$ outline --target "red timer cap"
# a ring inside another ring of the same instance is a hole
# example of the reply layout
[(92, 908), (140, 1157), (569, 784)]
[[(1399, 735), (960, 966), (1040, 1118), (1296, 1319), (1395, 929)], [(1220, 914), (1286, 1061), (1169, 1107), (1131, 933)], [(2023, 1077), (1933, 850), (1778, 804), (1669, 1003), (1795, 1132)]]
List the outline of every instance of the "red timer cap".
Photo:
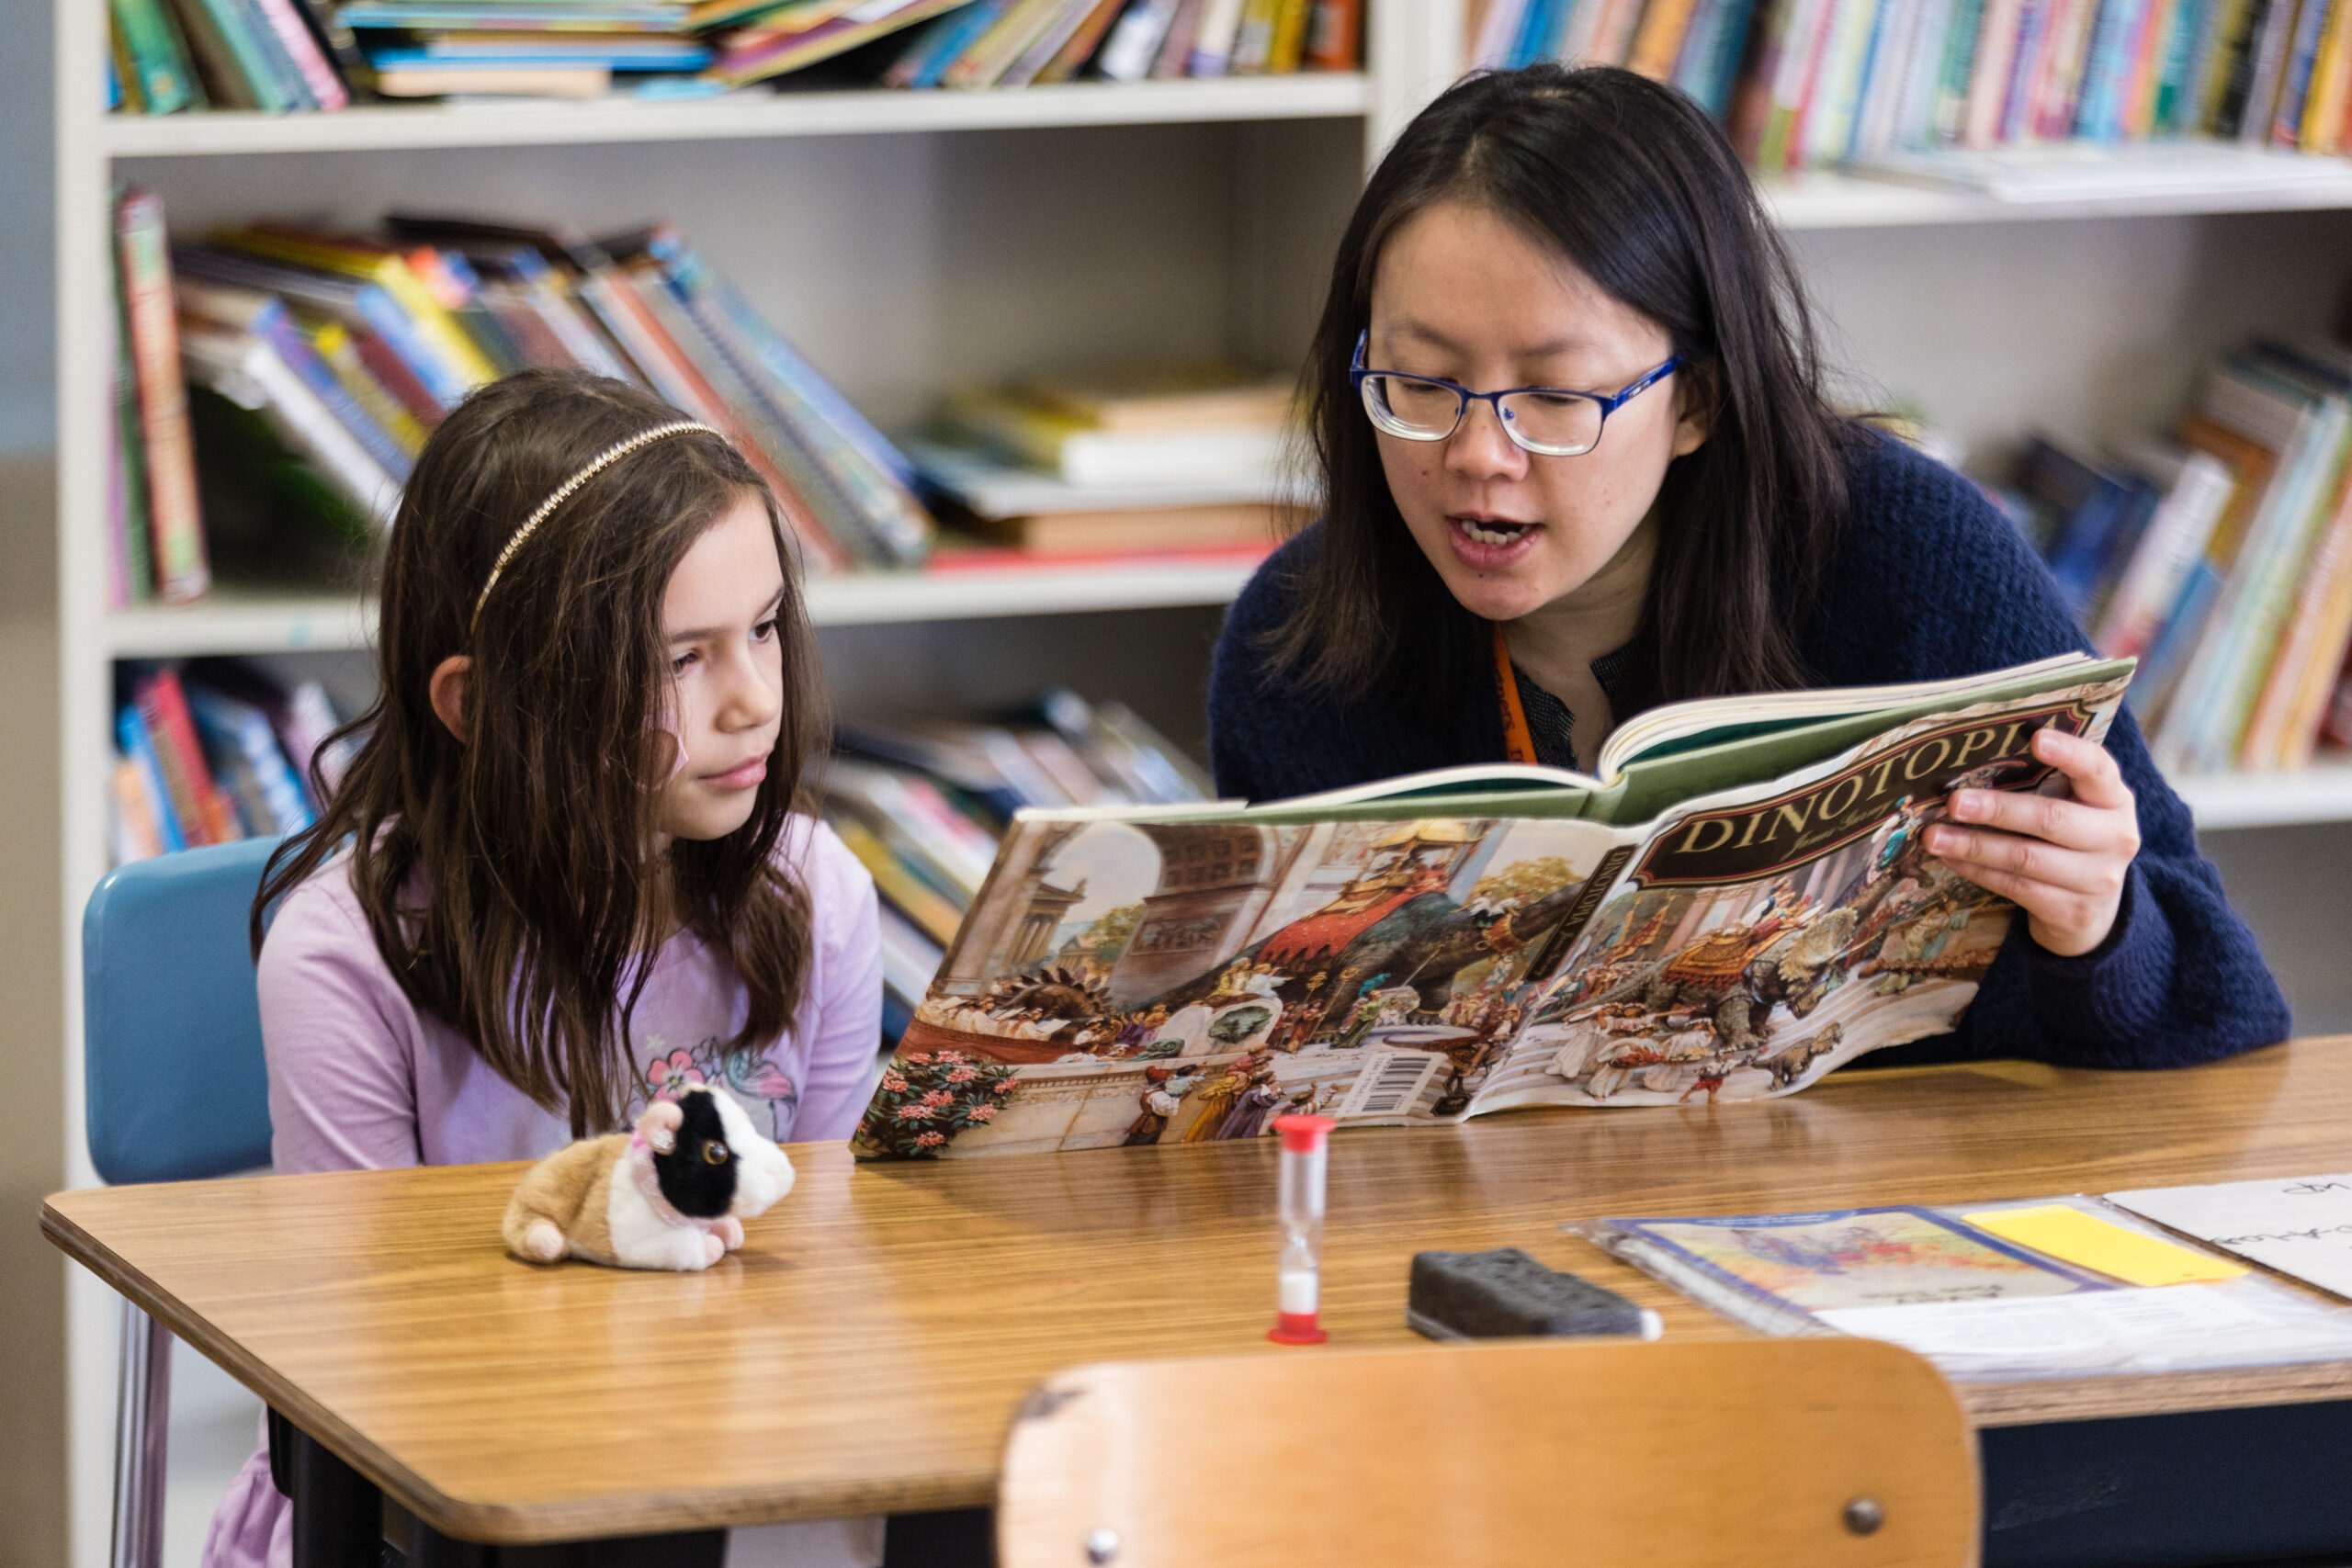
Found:
[(1281, 1137), (1283, 1149), (1288, 1152), (1306, 1154), (1317, 1152), (1325, 1147), (1325, 1139), (1337, 1123), (1331, 1117), (1306, 1114), (1287, 1114), (1274, 1119), (1272, 1125)]

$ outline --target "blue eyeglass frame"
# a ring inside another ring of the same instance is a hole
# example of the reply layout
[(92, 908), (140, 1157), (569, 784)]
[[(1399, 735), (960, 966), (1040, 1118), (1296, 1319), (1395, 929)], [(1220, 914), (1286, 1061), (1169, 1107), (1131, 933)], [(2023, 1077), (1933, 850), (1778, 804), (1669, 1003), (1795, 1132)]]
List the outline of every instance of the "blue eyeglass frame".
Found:
[[(1429, 442), (1448, 440), (1457, 432), (1472, 400), (1487, 401), (1512, 444), (1535, 456), (1560, 457), (1583, 456), (1597, 448), (1605, 433), (1607, 418), (1620, 407), (1679, 367), (1679, 355), (1672, 355), (1615, 393), (1608, 395), (1543, 386), (1525, 386), (1487, 392), (1475, 391), (1444, 378), (1366, 367), (1364, 360), (1369, 336), (1368, 328), (1360, 333), (1350, 369), (1351, 385), (1360, 402), (1363, 400), (1363, 382), (1373, 376), (1390, 377), (1448, 388), (1459, 397), (1455, 424), (1442, 434), (1409, 434), (1380, 429), (1401, 439)], [(1529, 444), (1502, 406), (1499, 400), (1523, 391), (1578, 399), (1598, 405), (1601, 421), (1592, 446), (1576, 453), (1551, 452)]]

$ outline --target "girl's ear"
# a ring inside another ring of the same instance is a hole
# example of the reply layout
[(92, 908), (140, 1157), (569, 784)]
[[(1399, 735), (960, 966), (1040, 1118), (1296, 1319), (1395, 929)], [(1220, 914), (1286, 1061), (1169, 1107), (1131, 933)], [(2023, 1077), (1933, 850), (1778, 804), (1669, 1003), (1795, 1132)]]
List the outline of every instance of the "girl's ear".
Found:
[(469, 739), (466, 708), (467, 688), (471, 661), (469, 655), (451, 655), (436, 666), (429, 681), (429, 699), (434, 711), (449, 732), (463, 745)]
[(1670, 456), (1676, 459), (1697, 450), (1710, 436), (1716, 402), (1714, 378), (1703, 370), (1693, 370), (1676, 375), (1678, 418)]

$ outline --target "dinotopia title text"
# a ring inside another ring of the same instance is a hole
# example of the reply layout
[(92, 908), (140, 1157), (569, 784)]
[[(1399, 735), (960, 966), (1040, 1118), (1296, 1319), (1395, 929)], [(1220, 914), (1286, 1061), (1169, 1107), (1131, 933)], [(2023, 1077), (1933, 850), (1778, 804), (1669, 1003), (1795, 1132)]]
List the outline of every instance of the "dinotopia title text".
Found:
[(1805, 863), (1871, 833), (1904, 802), (1939, 801), (1964, 776), (1996, 763), (2022, 760), (1991, 785), (2008, 791), (2031, 790), (2054, 771), (2030, 759), (2031, 734), (2045, 727), (2082, 735), (2095, 716), (2075, 702), (1968, 721), (1927, 733), (1811, 785), (1762, 803), (1691, 816), (1655, 841), (1635, 873), (1648, 886), (1734, 883), (1769, 876)]

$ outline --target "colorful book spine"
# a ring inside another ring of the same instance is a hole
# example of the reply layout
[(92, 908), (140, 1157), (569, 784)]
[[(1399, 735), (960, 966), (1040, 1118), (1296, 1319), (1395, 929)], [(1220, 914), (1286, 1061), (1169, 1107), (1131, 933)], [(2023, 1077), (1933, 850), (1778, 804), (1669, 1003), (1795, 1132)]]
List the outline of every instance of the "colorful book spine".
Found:
[(133, 190), (121, 196), (116, 209), (116, 254), (123, 294), (129, 349), (138, 388), (141, 441), (149, 486), (147, 507), (151, 526), (153, 568), (159, 598), (169, 604), (186, 603), (204, 595), (210, 580), (179, 353), (170, 262), (161, 200), (153, 192)]
[(1311, 0), (1303, 67), (1321, 71), (1353, 70), (1360, 64), (1364, 0)]
[(108, 14), (132, 73), (141, 113), (167, 114), (202, 106), (193, 67), (178, 30), (162, 0), (110, 0)]
[(124, 760), (131, 765), (133, 794), (130, 805), (153, 831), (153, 852), (174, 852), (188, 847), (188, 841), (180, 826), (164, 777), (161, 759), (141, 714), (135, 705), (122, 706), (117, 716), (117, 739)]
[(219, 789), (207, 764), (177, 672), (168, 667), (155, 671), (133, 682), (133, 699), (149, 737), (183, 835), (191, 846), (226, 842), (240, 837), (232, 807)]
[(115, 574), (110, 607), (120, 608), (154, 598), (156, 588), (151, 543), (150, 490), (141, 423), (138, 380), (132, 363), (118, 269), (107, 333), (114, 366), (115, 417), (108, 431), (115, 461), (110, 477), (110, 563)]

